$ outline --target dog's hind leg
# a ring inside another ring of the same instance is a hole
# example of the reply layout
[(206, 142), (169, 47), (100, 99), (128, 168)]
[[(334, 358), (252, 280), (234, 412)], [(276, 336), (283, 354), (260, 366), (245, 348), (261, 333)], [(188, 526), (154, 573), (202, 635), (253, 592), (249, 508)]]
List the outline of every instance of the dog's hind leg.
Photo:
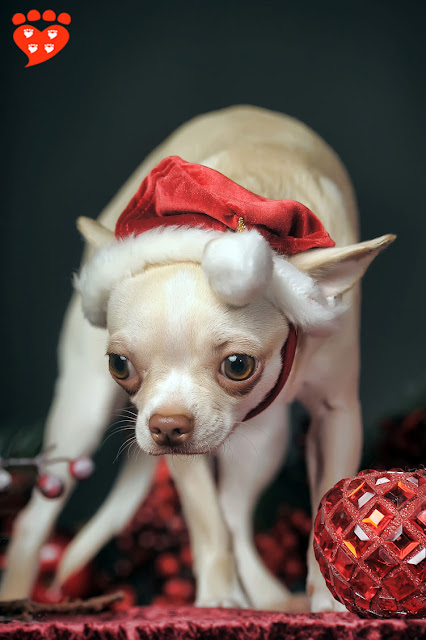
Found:
[[(313, 517), (315, 517), (321, 497), (342, 478), (351, 477), (356, 474), (361, 456), (362, 436), (362, 420), (358, 392), (359, 356), (355, 330), (357, 323), (357, 312), (356, 308), (348, 312), (344, 322), (346, 329), (326, 342), (310, 361), (309, 373), (298, 398), (308, 409), (311, 415), (311, 423), (306, 442), (306, 453)], [(342, 605), (333, 598), (327, 588), (314, 556), (311, 532), (308, 556), (308, 592), (311, 597), (311, 611), (343, 610)]]
[(280, 467), (287, 448), (287, 407), (282, 403), (275, 402), (259, 416), (239, 425), (219, 452), (219, 480), (220, 498), (224, 514), (233, 538), (233, 545), (240, 579), (253, 607), (263, 609), (284, 609), (286, 604), (290, 599), (290, 593), (267, 569), (260, 558), (254, 545), (253, 536), (253, 512), (261, 492), (270, 482)]
[[(84, 455), (91, 455), (98, 444), (114, 410), (118, 403), (117, 387), (110, 377), (104, 355), (105, 343), (105, 332), (91, 327), (83, 317), (78, 300), (74, 299), (66, 317), (59, 353), (59, 374), (52, 406), (48, 418), (43, 450), (52, 449), (49, 456), (74, 458)], [(7, 555), (7, 565), (0, 593), (0, 598), (4, 600), (29, 597), (37, 573), (39, 550), (47, 538), (74, 485), (69, 473), (67, 463), (49, 464), (49, 472), (59, 476), (66, 487), (63, 495), (56, 499), (49, 499), (34, 490), (30, 501), (15, 521)]]
[(61, 584), (73, 573), (90, 561), (101, 548), (105, 544), (122, 530), (131, 519), (149, 489), (157, 460), (137, 451), (126, 461), (112, 490), (103, 504), (92, 519), (83, 527), (68, 547), (61, 562), (57, 576), (57, 581)]

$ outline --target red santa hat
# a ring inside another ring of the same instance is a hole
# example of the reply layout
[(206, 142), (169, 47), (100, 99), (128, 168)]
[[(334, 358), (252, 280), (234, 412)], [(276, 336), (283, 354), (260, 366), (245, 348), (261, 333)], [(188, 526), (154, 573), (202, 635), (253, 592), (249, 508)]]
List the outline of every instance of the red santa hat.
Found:
[(100, 249), (84, 267), (76, 280), (76, 285), (82, 295), (85, 314), (92, 323), (98, 326), (105, 326), (107, 303), (112, 286), (124, 278), (134, 275), (150, 265), (185, 261), (200, 262), (212, 288), (221, 299), (233, 305), (242, 306), (262, 295), (273, 281), (275, 294), (292, 323), (305, 329), (320, 327), (331, 319), (312, 279), (295, 268), (286, 258), (296, 253), (314, 248), (335, 246), (333, 241), (323, 227), (319, 219), (303, 204), (290, 200), (272, 200), (257, 195), (240, 186), (219, 172), (202, 165), (190, 163), (175, 156), (163, 159), (145, 178), (139, 189), (117, 221), (115, 235), (118, 241)]
[(290, 200), (271, 200), (252, 193), (217, 171), (202, 165), (187, 162), (176, 156), (164, 158), (145, 178), (139, 189), (117, 221), (115, 232), (117, 241), (99, 250), (83, 268), (76, 280), (76, 288), (81, 292), (85, 316), (96, 326), (106, 326), (106, 310), (111, 289), (117, 282), (140, 272), (149, 265), (188, 261), (200, 263), (213, 290), (222, 301), (235, 306), (244, 306), (265, 293), (281, 308), (291, 324), (290, 335), (283, 349), (283, 367), (278, 384), (264, 402), (269, 404), (281, 389), (290, 371), (296, 346), (296, 328), (319, 331), (334, 323), (339, 310), (322, 296), (314, 280), (291, 264), (286, 257), (308, 249), (335, 246), (333, 241), (316, 216), (303, 204)]
[(164, 159), (146, 176), (139, 189), (117, 221), (115, 232), (116, 237), (122, 239), (132, 235), (136, 236), (148, 230), (166, 225), (188, 226), (223, 231), (230, 230), (255, 229), (265, 238), (270, 246), (280, 254), (290, 255), (316, 247), (329, 247), (335, 244), (317, 217), (301, 203), (290, 200), (272, 200), (252, 193), (217, 171), (203, 165), (186, 162), (175, 155)]

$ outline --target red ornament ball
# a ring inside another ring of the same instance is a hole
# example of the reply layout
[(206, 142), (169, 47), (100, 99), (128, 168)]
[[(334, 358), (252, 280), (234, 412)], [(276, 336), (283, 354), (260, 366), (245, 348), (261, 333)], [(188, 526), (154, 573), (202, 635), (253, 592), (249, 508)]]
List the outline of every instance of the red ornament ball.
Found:
[(42, 494), (46, 497), (52, 499), (57, 498), (63, 494), (64, 490), (64, 485), (61, 479), (55, 475), (49, 474), (44, 474), (39, 477), (37, 483), (37, 487)]
[(327, 585), (334, 597), (346, 606), (348, 610), (364, 617), (426, 617), (426, 470), (404, 472), (399, 470), (383, 471), (368, 470), (359, 473), (356, 478), (344, 479), (335, 485), (322, 499), (314, 525), (314, 552)]

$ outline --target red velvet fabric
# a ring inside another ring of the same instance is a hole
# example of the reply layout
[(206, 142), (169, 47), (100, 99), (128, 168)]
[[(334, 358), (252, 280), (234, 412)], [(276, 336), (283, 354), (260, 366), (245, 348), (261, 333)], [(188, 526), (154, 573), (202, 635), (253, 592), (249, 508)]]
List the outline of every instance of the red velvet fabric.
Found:
[(202, 165), (187, 162), (176, 156), (172, 156), (164, 159), (145, 177), (139, 189), (117, 221), (115, 232), (117, 238), (123, 238), (133, 234), (137, 235), (150, 229), (165, 225), (180, 225), (199, 226), (223, 231), (227, 229), (237, 230), (239, 218), (243, 217), (247, 229), (256, 228), (266, 239), (272, 248), (283, 254), (290, 255), (316, 247), (329, 247), (335, 244), (317, 217), (303, 204), (289, 200), (270, 200), (252, 193), (218, 172)]
[(285, 614), (246, 610), (181, 608), (139, 607), (126, 612), (106, 613), (91, 615), (46, 616), (43, 620), (32, 622), (13, 622), (0, 625), (0, 640), (77, 640), (83, 638), (87, 640), (250, 640), (397, 640), (406, 639), (419, 640), (426, 637), (426, 620), (376, 620), (361, 619), (352, 614), (325, 613), (321, 614)]

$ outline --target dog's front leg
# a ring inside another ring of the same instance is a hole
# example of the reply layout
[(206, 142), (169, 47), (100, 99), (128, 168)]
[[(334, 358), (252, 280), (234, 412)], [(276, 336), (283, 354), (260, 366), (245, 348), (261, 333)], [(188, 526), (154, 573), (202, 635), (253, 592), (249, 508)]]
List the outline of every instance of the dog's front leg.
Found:
[[(83, 317), (79, 302), (75, 297), (66, 317), (60, 348), (60, 375), (56, 385), (54, 400), (48, 418), (43, 450), (53, 449), (51, 458), (72, 458), (91, 454), (98, 445), (115, 407), (124, 400), (123, 395), (117, 396), (117, 388), (108, 373), (103, 350), (105, 339), (103, 332), (90, 326)], [(68, 466), (63, 461), (48, 465), (49, 472), (59, 477), (65, 486), (65, 492), (57, 499), (47, 499), (34, 488), (31, 500), (15, 520), (13, 528), (13, 535), (7, 550), (7, 566), (1, 586), (0, 599), (5, 600), (29, 597), (37, 573), (40, 548), (47, 538), (75, 483), (68, 471)]]
[(225, 517), (233, 537), (234, 551), (241, 581), (253, 608), (276, 610), (291, 610), (306, 609), (308, 605), (305, 597), (293, 597), (283, 584), (268, 571), (258, 554), (253, 541), (253, 512), (259, 496), (277, 472), (285, 455), (288, 440), (287, 407), (282, 403), (276, 402), (254, 419), (239, 425), (222, 448), (219, 458), (220, 497)]
[[(9, 600), (29, 597), (38, 569), (38, 559), (40, 548), (49, 536), (57, 518), (75, 485), (74, 479), (70, 476), (67, 465), (63, 463), (49, 464), (49, 472), (59, 477), (63, 482), (65, 490), (61, 496), (55, 499), (46, 498), (35, 488), (30, 501), (14, 522), (13, 533), (7, 552), (7, 568), (1, 585), (0, 600)], [(90, 405), (81, 397), (65, 398), (60, 394), (53, 408), (53, 416), (55, 428), (51, 429), (43, 447), (47, 449), (56, 444), (52, 457), (63, 457), (74, 458), (85, 455), (91, 455), (99, 441), (105, 424), (103, 420), (99, 423), (99, 413), (105, 412), (107, 421), (112, 409), (112, 400), (109, 402), (99, 395)], [(68, 406), (67, 414), (61, 410)]]
[(131, 519), (137, 510), (149, 489), (157, 460), (138, 451), (130, 455), (124, 464), (112, 490), (96, 513), (79, 532), (67, 548), (61, 561), (56, 580), (58, 585), (62, 584), (71, 575), (82, 567), (93, 558), (96, 554), (114, 535), (118, 535)]
[(230, 536), (219, 504), (217, 491), (207, 456), (201, 455), (196, 457), (168, 456), (169, 467), (178, 489), (191, 540), (194, 562), (194, 571), (197, 582), (196, 606), (208, 607), (220, 606), (231, 607), (244, 607), (248, 604), (239, 584)]
[(38, 557), (40, 549), (50, 532), (74, 485), (74, 481), (68, 480), (66, 491), (60, 497), (53, 500), (45, 498), (38, 491), (34, 490), (30, 501), (14, 522), (13, 537), (9, 545), (7, 553), (7, 567), (1, 583), (0, 600), (12, 600), (30, 597), (33, 584), (36, 577), (38, 566)]

